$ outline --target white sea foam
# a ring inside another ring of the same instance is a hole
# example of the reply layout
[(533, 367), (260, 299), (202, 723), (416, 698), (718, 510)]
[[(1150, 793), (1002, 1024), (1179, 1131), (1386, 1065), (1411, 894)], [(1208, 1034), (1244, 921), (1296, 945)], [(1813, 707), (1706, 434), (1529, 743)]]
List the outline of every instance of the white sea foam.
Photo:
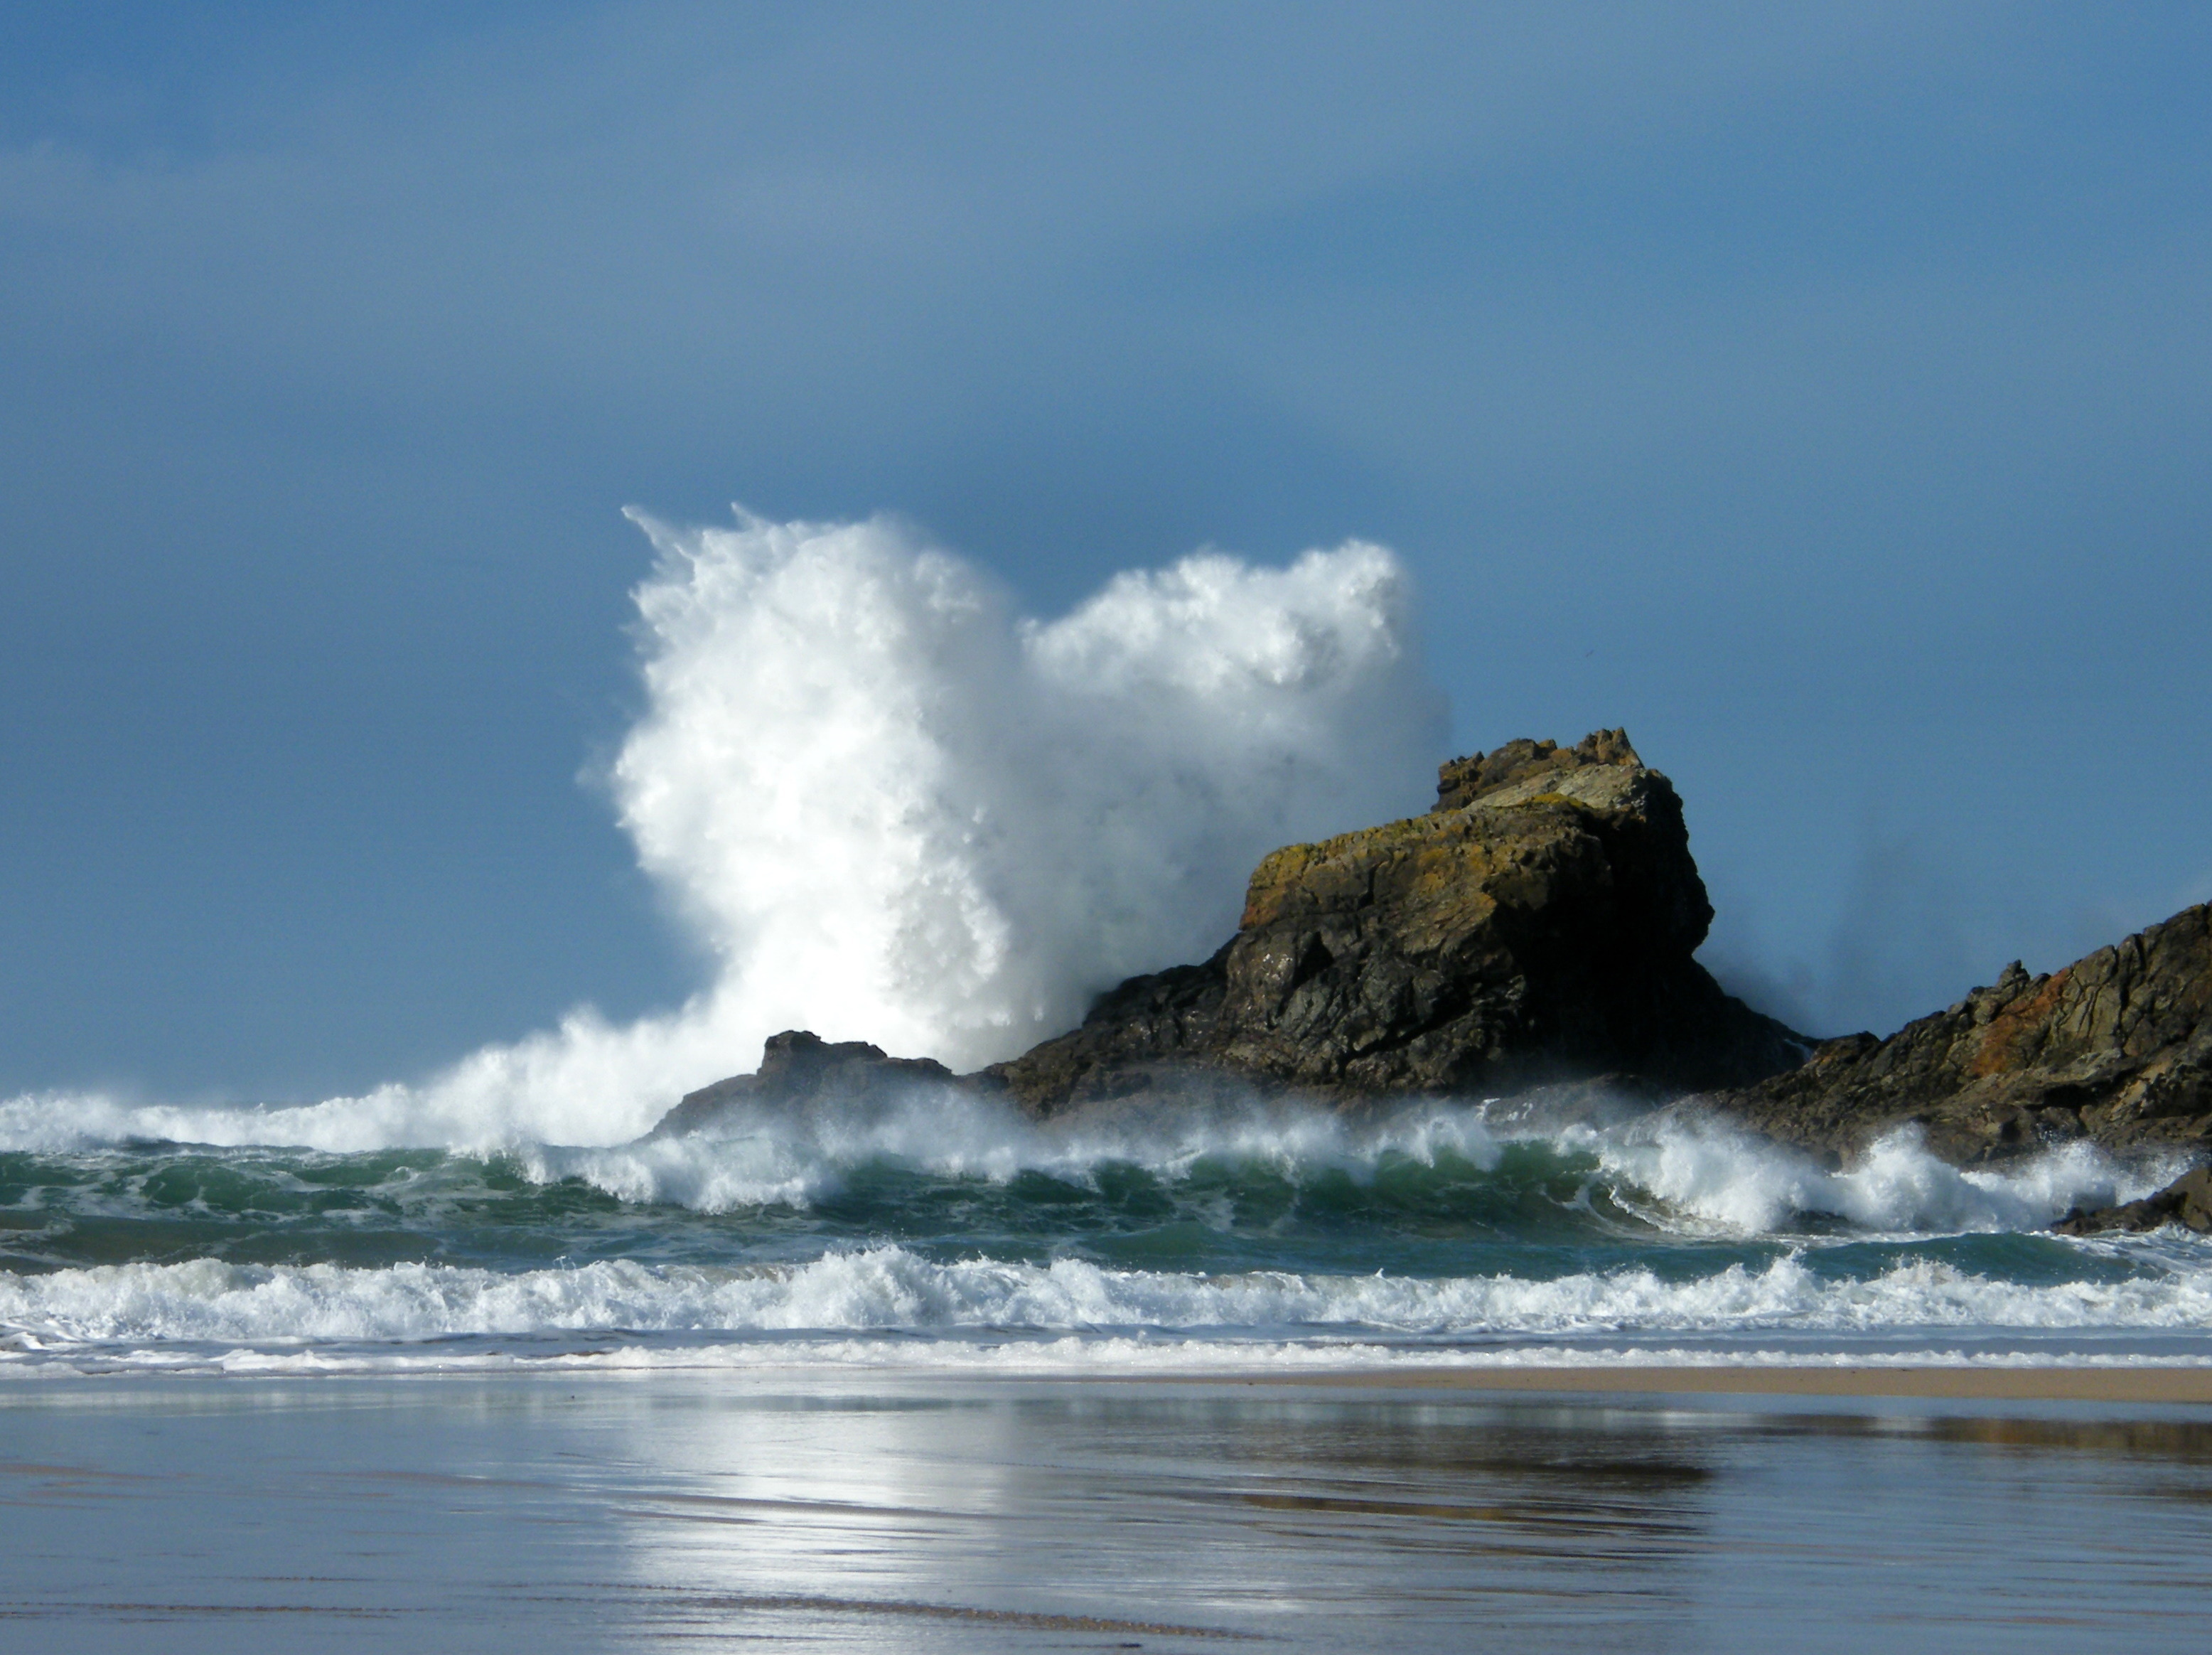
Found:
[(1089, 1183), (1103, 1165), (1134, 1165), (1170, 1179), (1184, 1177), (1200, 1159), (1264, 1165), (1293, 1177), (1333, 1169), (1364, 1180), (1394, 1153), (1431, 1163), (1446, 1152), (1485, 1170), (1497, 1165), (1500, 1146), (1480, 1108), (1437, 1108), (1380, 1127), (1356, 1125), (1325, 1110), (1249, 1109), (1132, 1128), (1042, 1126), (1003, 1104), (955, 1091), (921, 1090), (885, 1108), (797, 1117), (778, 1108), (734, 1108), (706, 1132), (607, 1147), (525, 1147), (516, 1154), (541, 1183), (575, 1176), (627, 1202), (673, 1203), (710, 1213), (781, 1202), (800, 1207), (840, 1189), (852, 1167), (882, 1158), (938, 1175), (1005, 1180), (1028, 1171)]
[(0, 1110), (0, 1134), (15, 1142), (135, 1135), (361, 1149), (399, 1144), (613, 1143), (635, 1136), (684, 1091), (750, 1064), (769, 1033), (799, 1026), (969, 1068), (1012, 1054), (1076, 1022), (1091, 995), (1132, 973), (1206, 955), (1233, 929), (1246, 873), (1270, 849), (1421, 808), (1444, 737), (1444, 702), (1425, 674), (1403, 570), (1382, 547), (1354, 542), (1273, 569), (1204, 552), (1157, 573), (1126, 573), (1059, 620), (1025, 620), (987, 575), (896, 521), (777, 524), (741, 514), (735, 527), (683, 532), (634, 514), (660, 554), (656, 573), (638, 589), (647, 704), (608, 776), (623, 827), (716, 964), (714, 983), (678, 1010), (617, 1027), (586, 1008), (529, 1039), (483, 1049), (429, 1082), (276, 1111), (129, 1107), (101, 1099), (20, 1098)]
[(1264, 1272), (1207, 1275), (1115, 1269), (1069, 1258), (1042, 1264), (974, 1260), (938, 1263), (891, 1245), (828, 1255), (805, 1263), (719, 1270), (612, 1262), (510, 1274), (421, 1263), (374, 1269), (233, 1265), (215, 1261), (82, 1268), (23, 1277), (0, 1271), (0, 1325), (16, 1352), (179, 1343), (285, 1346), (540, 1336), (849, 1334), (897, 1329), (932, 1336), (1011, 1329), (1109, 1335), (1139, 1329), (1221, 1336), (1457, 1340), (1587, 1335), (1624, 1336), (1928, 1332), (2197, 1331), (2212, 1323), (2212, 1258), (2195, 1251), (2160, 1272), (2114, 1281), (2028, 1284), (1996, 1280), (1920, 1257), (1867, 1280), (1832, 1280), (1796, 1255), (1676, 1281), (1641, 1267), (1537, 1280), (1506, 1275), (1435, 1280)]
[(722, 1212), (776, 1202), (801, 1207), (838, 1189), (851, 1166), (879, 1156), (938, 1174), (1005, 1179), (1026, 1170), (1087, 1182), (1103, 1163), (1132, 1164), (1173, 1179), (1202, 1159), (1264, 1165), (1297, 1178), (1331, 1170), (1365, 1181), (1392, 1156), (1431, 1164), (1446, 1153), (1480, 1170), (1493, 1170), (1515, 1137), (1591, 1159), (1614, 1199), (1662, 1229), (1752, 1234), (1776, 1232), (1809, 1214), (1834, 1216), (1875, 1233), (1994, 1232), (2041, 1229), (2077, 1205), (2106, 1206), (2149, 1194), (2181, 1170), (2179, 1158), (2124, 1166), (2088, 1142), (2062, 1146), (2003, 1170), (1955, 1168), (1933, 1155), (1911, 1129), (1882, 1138), (1848, 1171), (1828, 1171), (1803, 1154), (1714, 1123), (1666, 1116), (1608, 1127), (1544, 1132), (1494, 1123), (1482, 1107), (1436, 1106), (1370, 1125), (1320, 1110), (1214, 1116), (1170, 1129), (1053, 1131), (988, 1103), (955, 1093), (927, 1093), (868, 1115), (794, 1120), (775, 1110), (735, 1111), (713, 1132), (607, 1148), (527, 1148), (521, 1159), (541, 1182), (576, 1176), (623, 1199)]
[(2018, 1231), (2045, 1227), (2077, 1205), (2095, 1208), (2141, 1198), (2179, 1174), (2185, 1160), (2177, 1155), (2126, 1167), (2085, 1141), (2057, 1147), (2002, 1169), (1960, 1169), (1933, 1155), (1913, 1128), (1893, 1132), (1871, 1145), (1848, 1171), (1828, 1171), (1802, 1153), (1711, 1122), (1686, 1121), (1669, 1116), (1605, 1131), (1571, 1135), (1597, 1154), (1632, 1206), (1642, 1193), (1664, 1204), (1652, 1214), (1665, 1223), (1691, 1218), (1725, 1231), (1753, 1233), (1774, 1231), (1801, 1214), (1830, 1214), (1870, 1231), (1935, 1232)]

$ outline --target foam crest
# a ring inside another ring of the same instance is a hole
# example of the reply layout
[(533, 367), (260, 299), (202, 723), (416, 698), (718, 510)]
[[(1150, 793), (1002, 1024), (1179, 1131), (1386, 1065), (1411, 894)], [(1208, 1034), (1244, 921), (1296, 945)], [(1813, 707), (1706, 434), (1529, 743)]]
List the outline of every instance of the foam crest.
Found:
[(1937, 1232), (2022, 1231), (2045, 1227), (2076, 1205), (2105, 1206), (2147, 1196), (2178, 1174), (2183, 1163), (2178, 1157), (2127, 1168), (2087, 1141), (2062, 1146), (2002, 1170), (1955, 1168), (1929, 1152), (1917, 1129), (1903, 1129), (1879, 1139), (1848, 1171), (1828, 1171), (1802, 1154), (1711, 1122), (1667, 1116), (1582, 1137), (1605, 1167), (1680, 1215), (1744, 1234), (1773, 1232), (1806, 1214), (1839, 1217), (1867, 1231)]
[(1170, 1180), (1183, 1177), (1201, 1160), (1262, 1165), (1296, 1177), (1332, 1169), (1364, 1181), (1387, 1154), (1403, 1154), (1432, 1165), (1440, 1153), (1486, 1171), (1498, 1164), (1499, 1145), (1480, 1109), (1438, 1108), (1382, 1125), (1356, 1124), (1322, 1110), (1251, 1107), (1138, 1127), (1042, 1125), (997, 1102), (951, 1090), (921, 1089), (892, 1104), (867, 1110), (798, 1114), (775, 1107), (735, 1107), (707, 1131), (608, 1147), (528, 1147), (515, 1152), (521, 1165), (540, 1183), (576, 1177), (628, 1202), (676, 1204), (713, 1214), (773, 1204), (803, 1206), (840, 1188), (848, 1170), (883, 1159), (943, 1177), (1006, 1181), (1030, 1171), (1085, 1183), (1104, 1165), (1133, 1165)]
[(808, 1263), (720, 1271), (615, 1262), (510, 1274), (417, 1263), (377, 1269), (233, 1265), (212, 1260), (69, 1269), (26, 1277), (0, 1271), (0, 1320), (21, 1349), (154, 1342), (321, 1343), (624, 1332), (732, 1336), (898, 1329), (930, 1334), (983, 1329), (1224, 1331), (1279, 1338), (1287, 1332), (1443, 1340), (1544, 1336), (1955, 1330), (2200, 1330), (2212, 1317), (2212, 1270), (2204, 1258), (2124, 1280), (2032, 1284), (1996, 1280), (1920, 1257), (1868, 1279), (1826, 1279), (1794, 1255), (1753, 1269), (1739, 1263), (1696, 1279), (1674, 1281), (1643, 1268), (1533, 1280), (1503, 1275), (1440, 1280), (1261, 1272), (1207, 1275), (1111, 1269), (1085, 1262), (932, 1261), (895, 1245), (827, 1255)]
[(1668, 1114), (1602, 1128), (1572, 1126), (1553, 1130), (1494, 1120), (1486, 1106), (1437, 1105), (1361, 1123), (1320, 1109), (1249, 1109), (1149, 1128), (1058, 1129), (1037, 1125), (1003, 1107), (960, 1093), (924, 1092), (886, 1110), (795, 1118), (775, 1109), (736, 1110), (711, 1132), (604, 1149), (528, 1149), (522, 1159), (539, 1180), (576, 1176), (628, 1202), (672, 1202), (709, 1213), (780, 1202), (800, 1207), (838, 1186), (847, 1168), (883, 1156), (939, 1175), (1006, 1179), (1028, 1170), (1083, 1182), (1104, 1163), (1130, 1164), (1172, 1180), (1203, 1159), (1264, 1165), (1301, 1180), (1330, 1170), (1364, 1181), (1391, 1155), (1433, 1165), (1441, 1153), (1486, 1171), (1498, 1166), (1504, 1144), (1518, 1141), (1592, 1158), (1618, 1200), (1662, 1231), (1758, 1235), (1789, 1230), (1809, 1216), (1837, 1217), (1862, 1230), (1888, 1234), (2020, 1232), (2043, 1229), (2076, 1205), (2101, 1206), (2136, 1199), (2160, 1187), (2182, 1168), (2178, 1157), (2126, 1167), (2087, 1141), (2060, 1147), (2002, 1170), (1959, 1170), (1933, 1155), (1911, 1129), (1883, 1137), (1850, 1171), (1829, 1171), (1803, 1154), (1708, 1120)]

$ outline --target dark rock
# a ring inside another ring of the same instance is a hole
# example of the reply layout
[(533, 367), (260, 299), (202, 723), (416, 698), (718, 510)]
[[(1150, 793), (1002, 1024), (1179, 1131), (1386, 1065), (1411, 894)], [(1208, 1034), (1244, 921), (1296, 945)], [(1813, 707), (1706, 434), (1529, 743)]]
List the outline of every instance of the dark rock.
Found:
[(957, 1084), (954, 1074), (934, 1060), (892, 1058), (874, 1044), (859, 1042), (828, 1043), (809, 1031), (790, 1031), (770, 1037), (765, 1044), (758, 1072), (721, 1080), (686, 1095), (653, 1129), (653, 1136), (674, 1135), (694, 1130), (741, 1104), (759, 1103), (801, 1110), (811, 1107), (884, 1104), (910, 1095), (918, 1088)]
[[(1523, 740), (1441, 767), (1437, 805), (1426, 815), (1273, 853), (1253, 873), (1239, 932), (1207, 961), (1130, 979), (1099, 998), (1080, 1027), (957, 1084), (1006, 1097), (1030, 1112), (1186, 1110), (1286, 1092), (1331, 1098), (1345, 1107), (1407, 1092), (1522, 1092), (1595, 1083), (1646, 1096), (1748, 1083), (1799, 1062), (1809, 1044), (1727, 995), (1693, 958), (1712, 916), (1672, 784), (1643, 764), (1622, 730), (1597, 732), (1573, 747)], [(889, 1059), (877, 1048), (787, 1033), (770, 1040), (760, 1074), (717, 1083), (684, 1098), (656, 1130), (688, 1131), (741, 1100), (806, 1103), (955, 1081), (939, 1064)]]
[(1797, 1063), (1808, 1047), (1786, 1029), (1729, 997), (1692, 958), (1712, 916), (1672, 784), (1642, 764), (1622, 731), (1597, 732), (1572, 749), (1524, 740), (1442, 767), (1437, 806), (1427, 815), (1274, 852), (1253, 874), (1239, 933), (1206, 963), (1132, 979), (1100, 999), (1081, 1026), (978, 1077), (1037, 1114), (1138, 1096), (1165, 1083), (1188, 1089), (1207, 1077), (1350, 1101), (1403, 1092), (1499, 1092), (1598, 1077), (1653, 1092), (1744, 1084)]
[[(1277, 851), (1254, 872), (1239, 931), (1207, 961), (1130, 979), (1101, 997), (1080, 1027), (974, 1076), (798, 1031), (770, 1039), (760, 1070), (690, 1093), (655, 1130), (688, 1131), (745, 1100), (800, 1108), (887, 1100), (929, 1085), (1004, 1095), (1030, 1111), (1185, 1110), (1286, 1092), (1333, 1098), (1342, 1105), (1420, 1092), (1532, 1093), (1594, 1086), (1615, 1096), (1700, 1094), (1675, 1107), (1721, 1112), (1838, 1165), (1893, 1128), (1918, 1125), (1933, 1151), (1956, 1163), (1990, 1163), (2082, 1136), (2119, 1152), (2212, 1147), (2212, 908), (2198, 906), (2047, 977), (2013, 964), (1991, 985), (1883, 1040), (1865, 1032), (1814, 1045), (1726, 995), (1692, 958), (1712, 915), (1673, 787), (1614, 729), (1569, 747), (1522, 739), (1441, 767), (1437, 804), (1427, 815)], [(2185, 1180), (2148, 1201), (2064, 1220), (2092, 1228), (2194, 1218), (2208, 1210), (2201, 1187)]]
[(2148, 1198), (2113, 1207), (2090, 1210), (2075, 1208), (2051, 1227), (2063, 1234), (2084, 1235), (2111, 1230), (2146, 1231), (2174, 1222), (2199, 1232), (2212, 1232), (2212, 1168), (2199, 1167)]
[(2212, 907), (2199, 905), (2048, 976), (2031, 976), (2018, 964), (1946, 1011), (1917, 1019), (1884, 1041), (1865, 1032), (1821, 1044), (1802, 1067), (1709, 1100), (1765, 1135), (1829, 1156), (1849, 1158), (1880, 1135), (1908, 1123), (1921, 1125), (1934, 1152), (1958, 1164), (1988, 1163), (2082, 1136), (2119, 1152), (2160, 1147), (2212, 1148)]

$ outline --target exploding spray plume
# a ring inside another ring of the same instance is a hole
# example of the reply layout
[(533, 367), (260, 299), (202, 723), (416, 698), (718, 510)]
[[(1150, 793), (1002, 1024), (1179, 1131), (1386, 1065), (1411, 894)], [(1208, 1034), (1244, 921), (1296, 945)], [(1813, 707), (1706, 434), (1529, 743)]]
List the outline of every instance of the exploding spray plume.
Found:
[[(1206, 955), (1234, 929), (1245, 874), (1272, 848), (1421, 808), (1443, 737), (1444, 703), (1425, 673), (1401, 566), (1381, 546), (1354, 542), (1271, 569), (1203, 552), (1159, 572), (1123, 574), (1061, 619), (1025, 620), (988, 576), (895, 520), (777, 524), (741, 513), (734, 527), (679, 530), (633, 511), (659, 556), (638, 592), (647, 705), (607, 778), (642, 863), (694, 927), (714, 964), (714, 981), (679, 1009), (618, 1027), (583, 1009), (550, 1031), (477, 1052), (428, 1083), (269, 1115), (67, 1104), (67, 1131), (363, 1148), (392, 1143), (611, 1142), (636, 1135), (684, 1091), (751, 1064), (769, 1033), (798, 1025), (969, 1068), (1012, 1054), (1079, 1020), (1091, 996), (1127, 975)], [(0, 1123), (20, 1138), (55, 1110), (20, 1098)]]

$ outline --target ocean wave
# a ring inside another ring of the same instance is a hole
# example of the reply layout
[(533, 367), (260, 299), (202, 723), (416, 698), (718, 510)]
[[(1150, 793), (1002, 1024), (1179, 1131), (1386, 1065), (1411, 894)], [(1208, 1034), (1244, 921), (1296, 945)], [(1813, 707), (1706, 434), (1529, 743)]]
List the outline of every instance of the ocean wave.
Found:
[(1863, 1280), (1826, 1277), (1801, 1255), (1674, 1281), (1642, 1267), (1534, 1281), (1511, 1275), (1448, 1279), (1310, 1275), (1273, 1271), (1214, 1275), (1115, 1269), (1072, 1258), (1036, 1264), (985, 1260), (935, 1261), (894, 1245), (831, 1253), (804, 1263), (719, 1270), (615, 1262), (510, 1273), (422, 1263), (381, 1268), (138, 1263), (0, 1276), (0, 1326), (18, 1351), (151, 1343), (325, 1344), (569, 1335), (779, 1335), (903, 1331), (919, 1336), (1009, 1329), (1075, 1333), (1147, 1329), (1278, 1337), (1324, 1333), (1445, 1341), (1543, 1336), (1899, 1332), (1918, 1330), (2201, 1330), (2212, 1323), (2212, 1257), (2190, 1257), (2115, 1280), (2026, 1283), (1996, 1279), (1917, 1257)]
[(1735, 1233), (1771, 1233), (1801, 1215), (1826, 1215), (1880, 1233), (1989, 1232), (2042, 1229), (2077, 1205), (2104, 1206), (2146, 1196), (2177, 1175), (2186, 1159), (2172, 1155), (2125, 1166), (2086, 1140), (2057, 1147), (2001, 1169), (1955, 1167), (1930, 1153), (1917, 1129), (1899, 1129), (1873, 1142), (1848, 1171), (1827, 1170), (1804, 1154), (1714, 1122), (1670, 1117), (1576, 1135), (1620, 1182), (1619, 1191), (1633, 1204), (1639, 1190), (1664, 1205), (1644, 1209), (1662, 1223), (1691, 1220)]
[(2147, 1195), (2179, 1171), (2178, 1158), (2127, 1167), (2087, 1141), (2058, 1147), (2005, 1169), (1957, 1169), (1934, 1155), (1909, 1128), (1882, 1137), (1849, 1171), (1828, 1171), (1804, 1154), (1713, 1121), (1665, 1117), (1547, 1130), (1498, 1122), (1484, 1106), (1435, 1107), (1367, 1124), (1322, 1111), (1279, 1111), (1194, 1122), (1180, 1129), (1052, 1131), (973, 1099), (948, 1096), (857, 1117), (795, 1121), (767, 1110), (736, 1114), (717, 1131), (606, 1149), (529, 1148), (520, 1158), (540, 1181), (576, 1177), (627, 1202), (672, 1203), (712, 1213), (775, 1203), (803, 1205), (837, 1189), (848, 1169), (882, 1156), (943, 1175), (1006, 1179), (1030, 1170), (1084, 1181), (1103, 1165), (1132, 1165), (1167, 1178), (1186, 1177), (1201, 1163), (1257, 1165), (1302, 1181), (1327, 1171), (1368, 1180), (1393, 1159), (1434, 1165), (1442, 1156), (1483, 1171), (1496, 1170), (1507, 1144), (1528, 1143), (1591, 1159), (1614, 1199), (1660, 1230), (1770, 1234), (1808, 1214), (1837, 1218), (1872, 1233), (1986, 1232), (2042, 1229), (2076, 1205), (2107, 1205)]
[[(231, 1211), (249, 1217), (297, 1208), (300, 1183), (358, 1185), (369, 1215), (376, 1202), (431, 1216), (488, 1180), (520, 1178), (544, 1191), (580, 1186), (633, 1208), (677, 1207), (705, 1216), (810, 1210), (843, 1200), (854, 1184), (893, 1170), (916, 1183), (1009, 1185), (1032, 1174), (1095, 1194), (1111, 1177), (1134, 1168), (1204, 1227), (1237, 1229), (1240, 1198), (1286, 1201), (1316, 1223), (1349, 1210), (1333, 1191), (1368, 1191), (1370, 1214), (1402, 1208), (1510, 1228), (1544, 1211), (1595, 1229), (1692, 1238), (1790, 1234), (1819, 1220), (1875, 1237), (2041, 1230), (2075, 1205), (2102, 1206), (2148, 1195), (2181, 1170), (2179, 1156), (2124, 1165), (2087, 1141), (2059, 1147), (2000, 1169), (1957, 1169), (1933, 1155), (1912, 1130), (1890, 1134), (1842, 1171), (1716, 1120), (1665, 1114), (1546, 1127), (1491, 1105), (1431, 1104), (1363, 1120), (1312, 1107), (1249, 1105), (1124, 1126), (1040, 1123), (996, 1101), (948, 1089), (927, 1091), (866, 1110), (734, 1109), (708, 1130), (605, 1148), (533, 1144), (451, 1156), (440, 1152), (283, 1153), (252, 1145), (101, 1147), (100, 1129), (117, 1124), (95, 1112), (81, 1115), (74, 1135), (26, 1132), (0, 1108), (0, 1148), (68, 1160), (75, 1170), (49, 1179), (70, 1209), (127, 1219), (144, 1190), (181, 1181), (161, 1170), (192, 1159), (197, 1188), (227, 1183)], [(1022, 1213), (1018, 1192), (1000, 1202), (1005, 1222), (1051, 1226), (1054, 1212)]]
[(1334, 1171), (1364, 1179), (1394, 1155), (1433, 1165), (1441, 1156), (1486, 1171), (1498, 1166), (1503, 1145), (1480, 1107), (1438, 1108), (1381, 1124), (1361, 1124), (1318, 1109), (1212, 1110), (1176, 1123), (1154, 1121), (1139, 1128), (1041, 1124), (991, 1100), (950, 1092), (921, 1094), (866, 1112), (830, 1110), (800, 1117), (771, 1107), (734, 1110), (708, 1131), (605, 1148), (526, 1146), (515, 1155), (540, 1182), (576, 1177), (627, 1202), (675, 1204), (711, 1213), (775, 1203), (803, 1204), (836, 1192), (855, 1167), (886, 1159), (938, 1176), (1006, 1181), (1027, 1171), (1088, 1183), (1104, 1166), (1133, 1166), (1168, 1180), (1185, 1179), (1203, 1164), (1263, 1168), (1293, 1178)]

